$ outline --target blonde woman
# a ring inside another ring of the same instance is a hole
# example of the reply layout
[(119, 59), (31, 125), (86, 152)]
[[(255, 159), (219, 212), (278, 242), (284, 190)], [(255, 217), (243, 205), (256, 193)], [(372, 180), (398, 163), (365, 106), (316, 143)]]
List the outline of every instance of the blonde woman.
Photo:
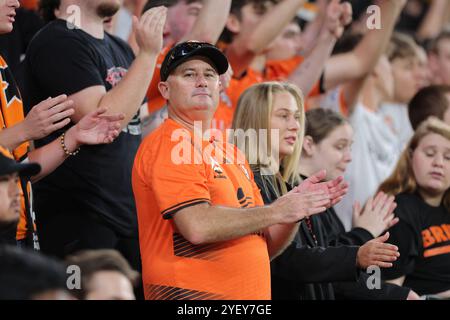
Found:
[(401, 220), (391, 231), (393, 244), (397, 245), (401, 254), (399, 259), (390, 270), (385, 270), (384, 277), (393, 283), (411, 288), (421, 295), (433, 295), (438, 298), (450, 299), (450, 180), (450, 126), (435, 118), (430, 118), (419, 126), (408, 146), (402, 155), (392, 175), (380, 186), (380, 190), (396, 196), (397, 207), (395, 213)]
[[(233, 123), (233, 130), (241, 129), (245, 132), (267, 130), (267, 143), (266, 150), (259, 150), (254, 156), (254, 145), (265, 146), (261, 141), (239, 145), (243, 140), (236, 134), (233, 141), (245, 154), (249, 161), (254, 174), (255, 181), (260, 189), (265, 204), (269, 204), (285, 194), (295, 185), (300, 189), (326, 177), (326, 171), (320, 171), (300, 184), (299, 161), (304, 135), (305, 120), (303, 98), (298, 88), (291, 84), (285, 83), (269, 82), (253, 86), (246, 90), (239, 100)], [(371, 265), (389, 267), (397, 255), (396, 247), (384, 243), (389, 235), (375, 239), (360, 247), (352, 246), (328, 247), (318, 239), (313, 248), (305, 243), (303, 237), (301, 224), (297, 229), (294, 242), (278, 257), (271, 263), (272, 279), (272, 299), (334, 299), (334, 293), (330, 281), (342, 281), (357, 282), (357, 267), (364, 269)], [(342, 180), (341, 176), (321, 184), (332, 185)], [(380, 260), (376, 257), (382, 252), (387, 252)], [(271, 135), (272, 131), (278, 132), (278, 141), (275, 135)], [(342, 198), (337, 198), (329, 207), (338, 202)], [(318, 283), (313, 285), (307, 283)]]

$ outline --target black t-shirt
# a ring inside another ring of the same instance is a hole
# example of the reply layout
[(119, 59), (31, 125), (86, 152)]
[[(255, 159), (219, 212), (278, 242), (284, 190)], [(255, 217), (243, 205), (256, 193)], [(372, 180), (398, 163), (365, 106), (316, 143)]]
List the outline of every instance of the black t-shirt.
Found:
[(450, 212), (442, 205), (438, 207), (433, 207), (424, 202), (418, 194), (403, 194), (396, 196), (397, 207), (395, 213), (400, 218), (400, 222), (390, 230), (391, 238), (387, 241), (399, 247), (400, 256), (392, 268), (383, 270), (383, 277), (387, 279), (395, 279), (406, 275), (404, 285), (412, 289), (419, 294), (434, 294), (450, 290)]
[[(128, 236), (133, 235), (137, 237), (137, 226), (135, 205), (131, 184), (131, 175), (134, 158), (141, 140), (141, 130), (138, 112), (133, 119), (114, 142), (108, 145), (82, 146), (79, 154), (69, 158), (51, 174), (35, 185), (35, 205), (37, 217), (42, 223), (53, 216), (68, 213), (80, 215), (87, 214), (104, 222), (122, 235)], [(108, 92), (123, 78), (134, 59), (133, 53), (127, 44), (121, 40), (108, 34), (102, 39), (95, 38), (80, 29), (69, 28), (65, 20), (56, 20), (45, 26), (35, 37), (30, 44), (27, 52), (25, 86), (28, 107), (34, 105), (50, 96), (54, 97), (63, 94), (70, 95), (92, 86), (104, 86)], [(46, 144), (59, 137), (66, 128), (37, 142), (37, 147)], [(138, 108), (130, 104), (129, 108)]]

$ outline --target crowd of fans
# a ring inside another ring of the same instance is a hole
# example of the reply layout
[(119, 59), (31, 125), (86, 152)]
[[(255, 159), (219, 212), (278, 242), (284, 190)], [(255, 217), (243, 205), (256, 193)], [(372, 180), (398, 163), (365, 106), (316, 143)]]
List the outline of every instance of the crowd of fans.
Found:
[[(446, 0), (148, 0), (0, 0), (0, 299), (161, 300), (231, 299), (236, 300), (322, 300), (345, 299), (384, 300), (450, 299), (450, 2)], [(377, 289), (370, 286), (371, 270), (380, 270)]]

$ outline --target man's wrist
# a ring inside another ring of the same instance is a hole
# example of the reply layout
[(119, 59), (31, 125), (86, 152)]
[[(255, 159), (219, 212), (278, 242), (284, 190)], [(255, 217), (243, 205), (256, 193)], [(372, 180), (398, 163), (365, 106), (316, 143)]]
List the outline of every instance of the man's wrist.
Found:
[(146, 63), (150, 65), (153, 61), (151, 60), (154, 59), (157, 57), (158, 53), (144, 50), (140, 49), (136, 57), (135, 61), (139, 61), (141, 63)]
[(267, 205), (269, 206), (264, 207), (265, 221), (266, 221), (268, 226), (269, 226), (280, 223), (281, 219), (278, 217), (279, 213), (279, 210), (276, 209), (276, 207), (274, 207), (274, 204)]
[(29, 141), (33, 139), (32, 138), (27, 129), (26, 128), (24, 121), (22, 121), (14, 126), (13, 129), (14, 130), (16, 131), (15, 136), (18, 137), (18, 142), (19, 146), (21, 144)]

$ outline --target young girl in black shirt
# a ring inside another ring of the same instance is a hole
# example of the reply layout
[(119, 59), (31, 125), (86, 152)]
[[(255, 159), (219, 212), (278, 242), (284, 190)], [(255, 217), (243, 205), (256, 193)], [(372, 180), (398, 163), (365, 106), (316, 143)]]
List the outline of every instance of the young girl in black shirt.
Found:
[(384, 278), (393, 283), (411, 288), (421, 295), (432, 295), (441, 299), (450, 299), (450, 195), (449, 191), (450, 183), (450, 126), (435, 118), (430, 118), (420, 125), (400, 159), (392, 175), (380, 186), (380, 190), (396, 196), (397, 207), (394, 213), (400, 218), (400, 222), (390, 230), (392, 243), (398, 246), (401, 255), (392, 268), (383, 271)]

